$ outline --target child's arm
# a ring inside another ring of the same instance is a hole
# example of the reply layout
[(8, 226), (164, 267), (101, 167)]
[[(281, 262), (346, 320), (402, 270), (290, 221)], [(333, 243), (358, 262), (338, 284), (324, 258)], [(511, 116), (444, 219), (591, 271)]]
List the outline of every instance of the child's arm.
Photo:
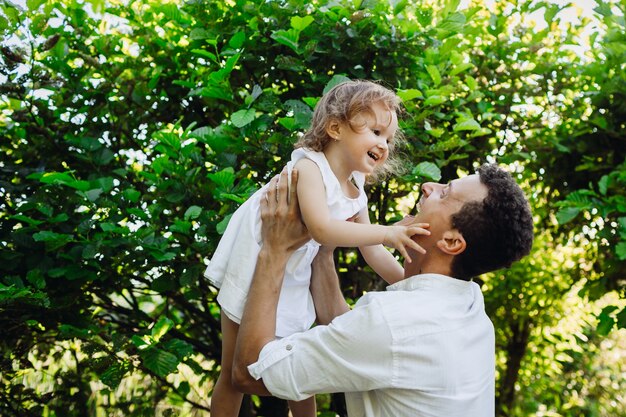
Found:
[(299, 172), (299, 180), (297, 184), (297, 190), (302, 217), (312, 237), (320, 244), (331, 246), (354, 247), (382, 244), (396, 248), (409, 263), (410, 259), (405, 248), (410, 247), (418, 252), (425, 253), (424, 249), (410, 238), (416, 234), (429, 234), (424, 228), (416, 226), (389, 226), (355, 223), (342, 220), (334, 220), (330, 218), (321, 172), (315, 163), (307, 159), (301, 159), (295, 166)]
[[(395, 258), (392, 253), (387, 250), (383, 245), (372, 245), (370, 246), (361, 246), (359, 249), (367, 264), (381, 277), (389, 284), (392, 284), (401, 280), (404, 278), (404, 269), (401, 265)], [(358, 223), (367, 224), (371, 224), (367, 210), (362, 210), (356, 220)]]

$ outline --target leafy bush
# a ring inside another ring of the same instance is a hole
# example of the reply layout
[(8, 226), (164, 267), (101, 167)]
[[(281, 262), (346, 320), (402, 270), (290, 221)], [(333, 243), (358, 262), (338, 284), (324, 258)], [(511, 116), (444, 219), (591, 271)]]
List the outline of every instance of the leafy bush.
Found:
[[(556, 305), (577, 282), (588, 280), (587, 292), (596, 298), (613, 289), (623, 292), (624, 207), (623, 203), (624, 133), (623, 8), (620, 20), (616, 5), (601, 4), (598, 11), (607, 29), (602, 49), (591, 52), (589, 63), (564, 46), (576, 42), (585, 23), (558, 30), (560, 6), (542, 2), (497, 2), (492, 11), (476, 4), (460, 11), (458, 0), (435, 6), (425, 3), (360, 1), (303, 3), (295, 1), (188, 1), (183, 5), (146, 0), (130, 2), (27, 0), (25, 8), (5, 1), (0, 7), (0, 29), (3, 33), (0, 97), (1, 150), (0, 205), (0, 325), (3, 330), (0, 411), (5, 416), (88, 415), (104, 409), (108, 415), (147, 416), (162, 402), (207, 411), (211, 385), (219, 369), (220, 337), (216, 291), (200, 276), (231, 214), (249, 195), (282, 167), (299, 133), (308, 127), (313, 107), (326, 87), (346, 77), (383, 80), (403, 97), (407, 111), (401, 123), (406, 136), (406, 175), (376, 184), (369, 191), (374, 221), (389, 223), (413, 208), (418, 181), (448, 179), (491, 159), (510, 166), (532, 193), (538, 227), (551, 233), (546, 240), (578, 236), (590, 219), (605, 219), (585, 231), (592, 272), (578, 264), (561, 272), (568, 276), (553, 287), (541, 279), (528, 280), (545, 289), (541, 302), (522, 305), (523, 314), (493, 318), (504, 336), (546, 305)], [(346, 296), (353, 299), (382, 285), (355, 252), (346, 250), (338, 254)], [(500, 413), (511, 411), (522, 359), (514, 366), (506, 346), (498, 346), (512, 377), (499, 379)], [(552, 268), (553, 258), (549, 256), (536, 266), (526, 263), (504, 273), (518, 292), (524, 292), (523, 278)], [(600, 315), (603, 335), (616, 325), (624, 328), (624, 310), (613, 303)], [(538, 31), (523, 17), (542, 10), (549, 27)], [(499, 301), (498, 278), (486, 277), (488, 302)], [(526, 411), (538, 405), (519, 395)], [(340, 408), (323, 399), (322, 411)], [(553, 403), (556, 397), (546, 394), (538, 403)], [(519, 347), (538, 342), (526, 336)], [(611, 248), (607, 255), (598, 249), (604, 244)]]

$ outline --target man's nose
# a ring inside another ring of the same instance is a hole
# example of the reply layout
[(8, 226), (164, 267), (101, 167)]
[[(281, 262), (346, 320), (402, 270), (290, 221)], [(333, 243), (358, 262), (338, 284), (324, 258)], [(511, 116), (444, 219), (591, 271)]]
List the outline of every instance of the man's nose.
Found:
[(423, 183), (421, 187), (422, 194), (426, 197), (428, 197), (432, 192), (434, 188), (435, 184), (431, 182), (426, 182), (428, 183)]

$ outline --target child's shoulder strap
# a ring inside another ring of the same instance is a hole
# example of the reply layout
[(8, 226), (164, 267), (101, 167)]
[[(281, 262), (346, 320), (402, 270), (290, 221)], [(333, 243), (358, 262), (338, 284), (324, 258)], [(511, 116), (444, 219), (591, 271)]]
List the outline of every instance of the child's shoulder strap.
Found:
[(334, 175), (323, 152), (314, 151), (304, 148), (297, 148), (292, 152), (291, 156), (291, 160), (288, 166), (289, 173), (295, 164), (295, 163), (302, 159), (308, 159), (314, 162), (318, 167), (323, 177), (324, 183), (327, 183), (329, 179), (329, 175), (334, 176)]

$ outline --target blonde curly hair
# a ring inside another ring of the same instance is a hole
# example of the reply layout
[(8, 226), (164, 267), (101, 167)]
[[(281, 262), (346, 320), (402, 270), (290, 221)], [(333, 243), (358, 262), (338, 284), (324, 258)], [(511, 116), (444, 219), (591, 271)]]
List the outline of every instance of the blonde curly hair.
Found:
[[(340, 83), (324, 94), (315, 107), (310, 127), (296, 143), (295, 148), (304, 148), (321, 152), (333, 140), (326, 131), (331, 121), (337, 121), (348, 124), (352, 130), (356, 131), (364, 127), (363, 119), (356, 116), (364, 112), (373, 113), (372, 105), (376, 103), (382, 104), (385, 108), (400, 115), (403, 109), (401, 99), (391, 90), (375, 82), (366, 80), (351, 80)], [(389, 155), (387, 161), (374, 172), (371, 179), (377, 180), (390, 174), (401, 172), (401, 162), (397, 159), (396, 148), (405, 140), (399, 129), (389, 147)]]

